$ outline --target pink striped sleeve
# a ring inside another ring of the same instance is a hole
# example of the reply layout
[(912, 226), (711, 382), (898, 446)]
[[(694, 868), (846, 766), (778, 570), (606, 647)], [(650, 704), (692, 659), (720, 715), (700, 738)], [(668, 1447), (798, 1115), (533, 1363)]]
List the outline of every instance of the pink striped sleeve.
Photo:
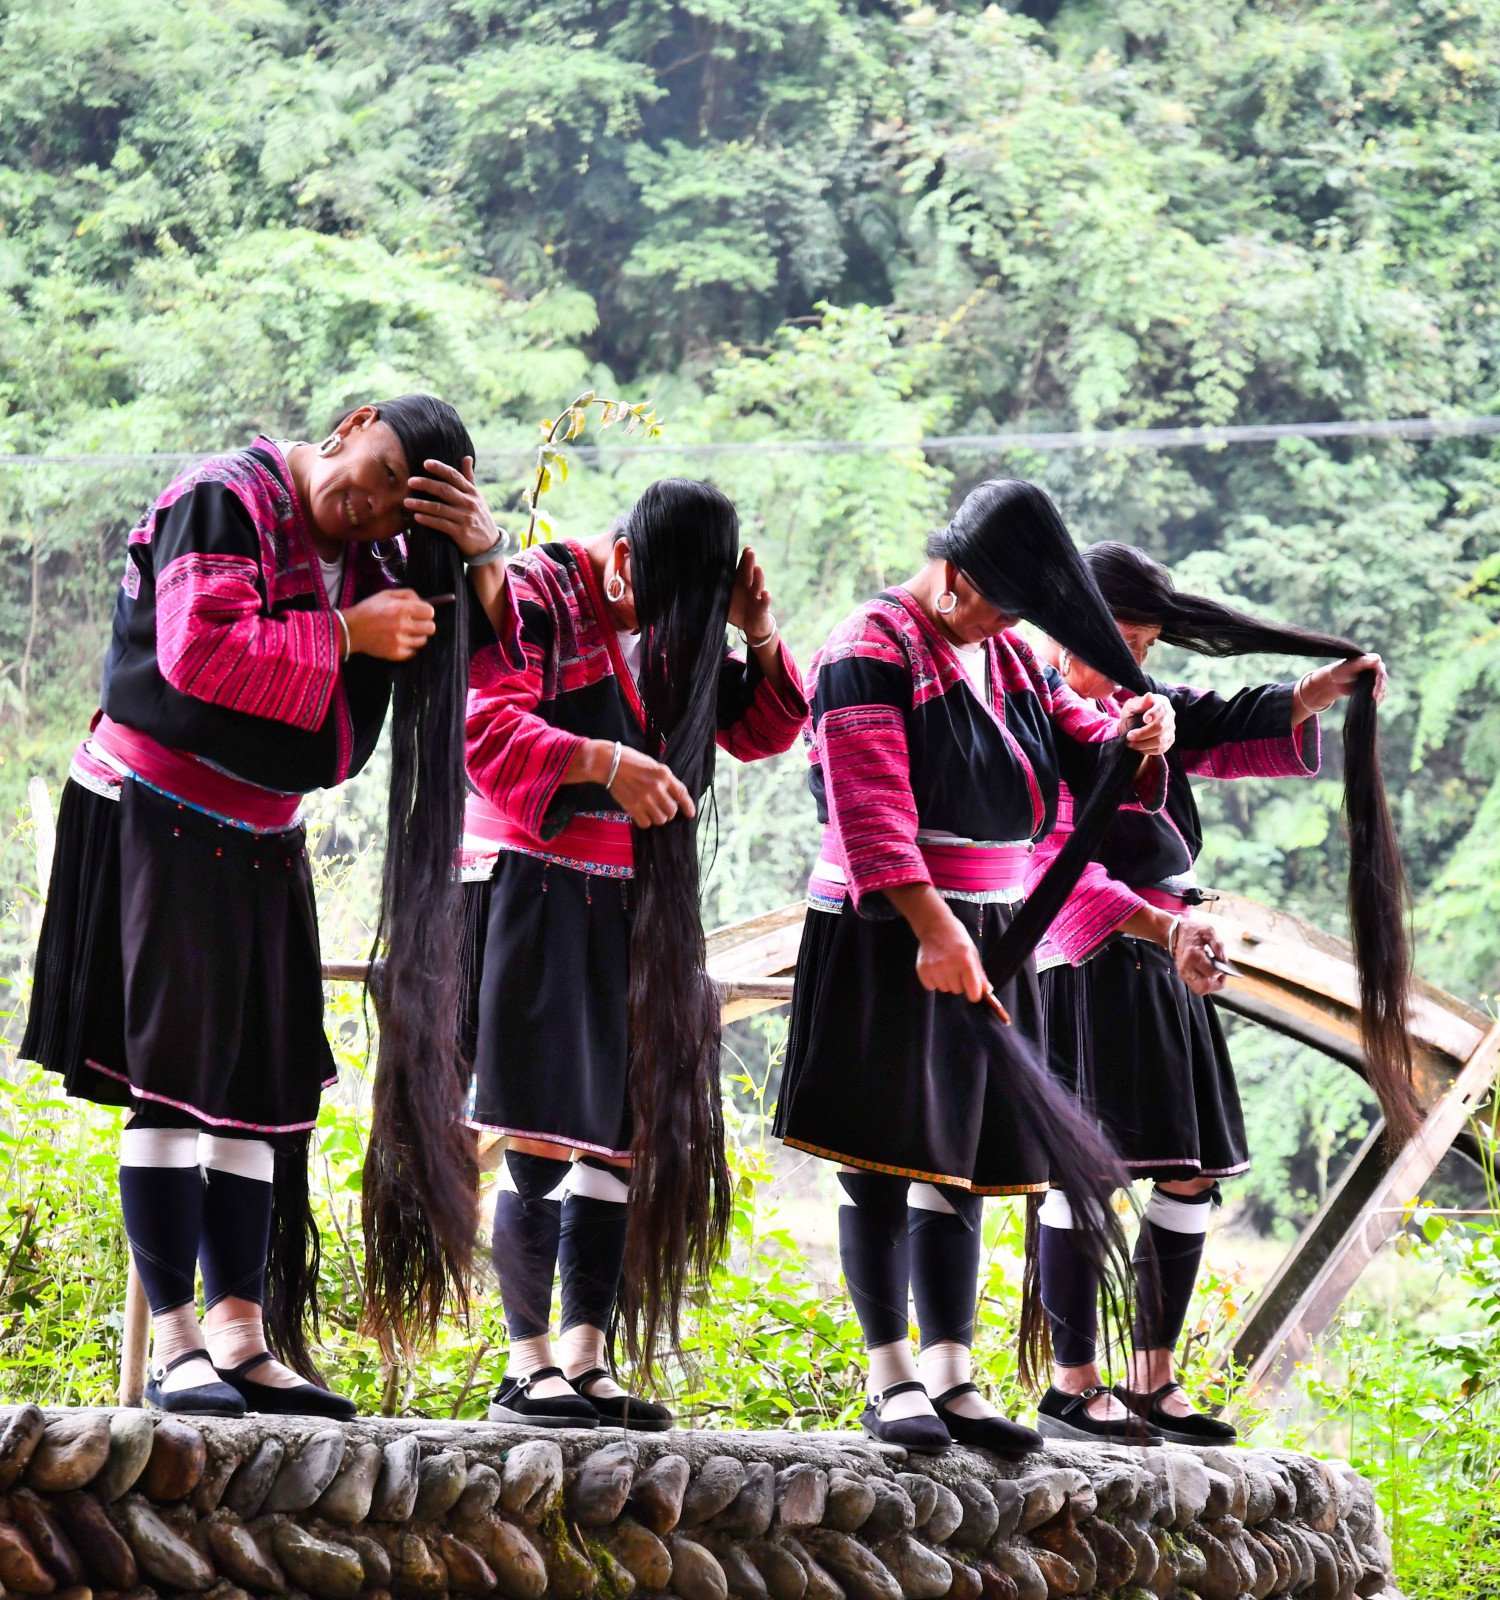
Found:
[[(1076, 966), (1093, 954), (1105, 940), (1147, 902), (1113, 877), (1097, 862), (1089, 862), (1046, 934), (1047, 942)], [(1057, 828), (1038, 844), (1028, 866), (1025, 885), (1029, 895), (1062, 848), (1072, 829), (1066, 826)]]
[(796, 742), (809, 714), (809, 707), (800, 673), (783, 639), (779, 644), (779, 655), (787, 680), (786, 690), (778, 691), (765, 676), (759, 679), (743, 712), (732, 724), (719, 730), (716, 736), (719, 746), (740, 761), (753, 761), (784, 752)]
[(916, 843), (917, 809), (911, 789), (904, 719), (899, 711), (887, 705), (848, 706), (825, 713), (817, 729), (830, 822), (840, 841), (849, 888), (857, 910), (866, 894), (907, 883), (931, 883), (930, 875)]
[(156, 652), (163, 676), (176, 690), (211, 703), (311, 731), (321, 727), (340, 672), (337, 627), (330, 610), (292, 611), (278, 618), (265, 615), (258, 562), (247, 556), (192, 551), (169, 560), (156, 576)]
[(1285, 734), (1225, 743), (1206, 750), (1183, 750), (1184, 768), (1190, 774), (1220, 779), (1305, 777), (1316, 775), (1321, 767), (1320, 719), (1313, 716)]
[(540, 647), (522, 639), (523, 667), (508, 665), (499, 646), (490, 646), (474, 655), (467, 705), (466, 752), (469, 775), (484, 796), (529, 833), (539, 837), (546, 810), (561, 785), (576, 750), (587, 741), (552, 726), (534, 712), (541, 696), (543, 662)]

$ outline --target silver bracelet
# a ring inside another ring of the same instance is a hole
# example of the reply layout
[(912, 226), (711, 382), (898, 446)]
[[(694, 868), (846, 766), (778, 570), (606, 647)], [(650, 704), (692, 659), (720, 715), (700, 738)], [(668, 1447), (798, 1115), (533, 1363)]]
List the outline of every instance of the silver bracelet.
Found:
[(770, 630), (759, 640), (752, 640), (744, 629), (738, 630), (742, 639), (749, 649), (756, 650), (768, 645), (779, 634), (779, 626), (773, 615)]
[(341, 659), (346, 661), (352, 653), (352, 645), (347, 622), (339, 609), (333, 609), (333, 615), (343, 635), (344, 647), (344, 652)]
[(614, 744), (612, 761), (604, 785), (607, 791), (612, 789), (612, 785), (616, 779), (622, 758), (622, 742), (617, 740)]
[(504, 530), (497, 530), (497, 536), (494, 542), (489, 548), (475, 556), (464, 558), (469, 569), (481, 568), (502, 559), (508, 545), (508, 537)]
[(1167, 941), (1167, 951), (1170, 957), (1175, 961), (1176, 957), (1176, 947), (1181, 929), (1185, 919), (1181, 915), (1174, 917), (1169, 929)]

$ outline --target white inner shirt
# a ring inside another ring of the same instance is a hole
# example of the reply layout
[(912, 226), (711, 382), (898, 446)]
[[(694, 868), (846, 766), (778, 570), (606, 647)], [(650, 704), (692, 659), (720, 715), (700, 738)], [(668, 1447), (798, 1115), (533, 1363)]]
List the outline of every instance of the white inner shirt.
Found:
[(633, 679), (638, 683), (641, 669), (642, 641), (640, 632), (634, 633), (617, 629), (617, 643), (624, 661)]
[(988, 654), (982, 642), (971, 646), (952, 646), (954, 654), (967, 675), (976, 695), (986, 707), (992, 706), (989, 688)]
[(320, 555), (316, 558), (325, 594), (331, 605), (338, 606), (341, 593), (347, 558), (347, 551), (343, 550), (333, 562), (325, 561)]

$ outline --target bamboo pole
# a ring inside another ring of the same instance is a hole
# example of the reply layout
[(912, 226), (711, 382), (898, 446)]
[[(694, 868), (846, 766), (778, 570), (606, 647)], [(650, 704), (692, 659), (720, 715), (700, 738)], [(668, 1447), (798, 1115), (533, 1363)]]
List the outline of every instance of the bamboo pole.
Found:
[(129, 1265), (124, 1314), (120, 1378), (118, 1402), (122, 1408), (139, 1408), (142, 1403), (147, 1371), (150, 1318), (149, 1308), (144, 1289), (132, 1258)]

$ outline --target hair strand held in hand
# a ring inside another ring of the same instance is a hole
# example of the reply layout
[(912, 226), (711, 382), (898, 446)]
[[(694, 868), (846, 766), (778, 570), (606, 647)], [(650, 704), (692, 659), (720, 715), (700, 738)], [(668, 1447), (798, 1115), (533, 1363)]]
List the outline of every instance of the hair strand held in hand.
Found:
[[(396, 669), (391, 732), (391, 772), (385, 859), (371, 982), (379, 1024), (371, 1133), (364, 1167), (362, 1199), (367, 1253), (365, 1322), (370, 1333), (406, 1347), (433, 1331), (445, 1305), (466, 1312), (470, 1266), (477, 1227), (477, 1170), (473, 1135), (461, 1122), (470, 1068), (460, 1047), (458, 994), (460, 901), (452, 854), (461, 835), (464, 792), (464, 713), (469, 663), (466, 577), (461, 554), (446, 536), (415, 526), (407, 535), (407, 584), (422, 595), (457, 594), (461, 603), (437, 607), (435, 636)], [(475, 447), (453, 408), (425, 396), (409, 396), (378, 408), (401, 440), (410, 472), (420, 473), (429, 457), (459, 469)]]
[[(1360, 1029), (1365, 1074), (1382, 1107), (1389, 1139), (1398, 1146), (1414, 1136), (1423, 1115), (1412, 1084), (1413, 1048), (1407, 1020), (1412, 969), (1407, 880), (1390, 811), (1381, 766), (1373, 673), (1366, 673), (1350, 696), (1344, 724), (1344, 799), (1349, 848), (1348, 910), (1360, 993)], [(1112, 612), (1120, 621), (1157, 626), (1164, 642), (1217, 658), (1258, 652), (1350, 660), (1366, 653), (1350, 640), (1266, 621), (1198, 595), (1178, 590), (1164, 567), (1131, 546), (1109, 540), (1092, 546), (1084, 555)]]
[[(733, 1197), (725, 1153), (720, 1081), (720, 1009), (716, 987), (708, 976), (701, 916), (696, 822), (681, 815), (664, 826), (633, 829), (635, 872), (628, 1001), (629, 1089), (633, 1125), (631, 1182), (620, 1314), (628, 1355), (649, 1375), (663, 1338), (677, 1343), (681, 1303), (691, 1284), (705, 1279), (725, 1247)], [(625, 524), (642, 646), (640, 686), (649, 744), (699, 802), (712, 783), (716, 752), (717, 700), (730, 596), (738, 557), (738, 519), (731, 502), (709, 484), (671, 478), (646, 489)]]

